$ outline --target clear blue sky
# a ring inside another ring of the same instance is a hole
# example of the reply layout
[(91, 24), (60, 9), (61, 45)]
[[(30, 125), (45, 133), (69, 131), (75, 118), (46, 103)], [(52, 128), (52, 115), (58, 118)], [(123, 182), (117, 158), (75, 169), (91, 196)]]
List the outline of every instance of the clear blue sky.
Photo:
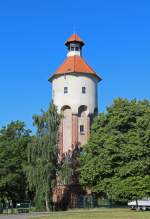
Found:
[(66, 49), (63, 42), (70, 36), (75, 29), (78, 34), (86, 43), (83, 53), (85, 59), (103, 79), (99, 86), (99, 111), (105, 111), (107, 105), (111, 104), (114, 98), (121, 97), (143, 99), (145, 98), (150, 99), (150, 0), (77, 0), (73, 1), (67, 0), (1, 0), (0, 3), (0, 128), (12, 120), (18, 120), (25, 121), (28, 128), (32, 128), (32, 115), (40, 113), (41, 108), (46, 109), (51, 99), (51, 86), (48, 81), (48, 78), (63, 61), (66, 55)]

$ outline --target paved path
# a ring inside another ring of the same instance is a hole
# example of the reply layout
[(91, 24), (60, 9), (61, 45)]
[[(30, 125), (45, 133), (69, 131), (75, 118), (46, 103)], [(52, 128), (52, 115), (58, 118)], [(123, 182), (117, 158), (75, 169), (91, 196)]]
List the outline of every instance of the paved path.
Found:
[(46, 215), (45, 216), (49, 214), (47, 213), (31, 213), (27, 214), (24, 214), (10, 215), (5, 214), (7, 215), (2, 214), (4, 215), (0, 215), (0, 219), (27, 219), (33, 217), (42, 216)]
[(0, 215), (0, 219), (26, 219), (28, 216), (29, 215)]

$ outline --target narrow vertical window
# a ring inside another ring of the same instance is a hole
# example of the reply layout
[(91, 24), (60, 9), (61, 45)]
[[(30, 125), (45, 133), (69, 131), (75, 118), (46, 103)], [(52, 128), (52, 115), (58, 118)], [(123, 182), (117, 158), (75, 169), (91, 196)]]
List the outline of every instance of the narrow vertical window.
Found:
[(86, 87), (82, 87), (82, 93), (85, 94), (86, 92)]
[(68, 93), (68, 87), (64, 87), (64, 94)]
[(79, 47), (75, 47), (75, 51), (79, 51)]
[(82, 125), (80, 125), (80, 133), (83, 134), (84, 132), (84, 126)]

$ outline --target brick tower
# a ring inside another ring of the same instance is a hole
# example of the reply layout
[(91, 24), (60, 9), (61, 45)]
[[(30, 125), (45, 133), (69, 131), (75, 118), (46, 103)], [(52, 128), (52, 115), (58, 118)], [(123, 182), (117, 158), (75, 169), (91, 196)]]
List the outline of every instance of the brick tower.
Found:
[[(77, 152), (80, 153), (79, 147), (77, 146), (86, 144), (90, 134), (90, 129), (91, 123), (94, 117), (98, 111), (97, 88), (97, 84), (101, 79), (89, 65), (85, 61), (82, 56), (82, 48), (85, 44), (75, 32), (65, 43), (67, 50), (67, 56), (63, 63), (52, 75), (49, 80), (52, 84), (52, 97), (54, 104), (58, 107), (58, 112), (63, 114), (60, 126), (58, 156), (58, 160), (63, 165), (66, 161), (74, 165), (74, 161), (75, 161), (77, 168), (81, 165), (80, 164), (77, 159), (74, 160), (74, 157)], [(53, 192), (53, 201), (59, 209), (58, 206), (62, 206), (79, 207), (79, 204), (83, 196), (83, 194), (87, 194), (87, 191), (83, 190), (80, 186), (79, 181), (79, 175), (76, 171), (72, 173), (71, 177), (68, 176), (66, 181), (60, 176), (57, 177), (57, 185)]]

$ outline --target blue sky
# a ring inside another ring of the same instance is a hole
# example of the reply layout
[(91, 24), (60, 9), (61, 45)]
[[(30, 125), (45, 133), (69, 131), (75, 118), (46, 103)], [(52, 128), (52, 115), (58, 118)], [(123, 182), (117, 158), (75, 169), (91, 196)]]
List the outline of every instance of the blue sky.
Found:
[(122, 1), (118, 0), (78, 0), (74, 1), (66, 0), (7, 0), (1, 0), (0, 3), (0, 127), (4, 126), (12, 120), (17, 120), (26, 121), (27, 127), (34, 130), (32, 124), (32, 114), (39, 114), (41, 108), (47, 109), (48, 104), (51, 100), (51, 86), (47, 79), (63, 61), (66, 55), (65, 41), (75, 30), (86, 43), (83, 50), (83, 55), (86, 60), (103, 79), (99, 86), (99, 111), (105, 111), (107, 105), (111, 104), (114, 98), (123, 97), (130, 99), (134, 98), (141, 99), (150, 99), (150, 0), (126, 0)]

